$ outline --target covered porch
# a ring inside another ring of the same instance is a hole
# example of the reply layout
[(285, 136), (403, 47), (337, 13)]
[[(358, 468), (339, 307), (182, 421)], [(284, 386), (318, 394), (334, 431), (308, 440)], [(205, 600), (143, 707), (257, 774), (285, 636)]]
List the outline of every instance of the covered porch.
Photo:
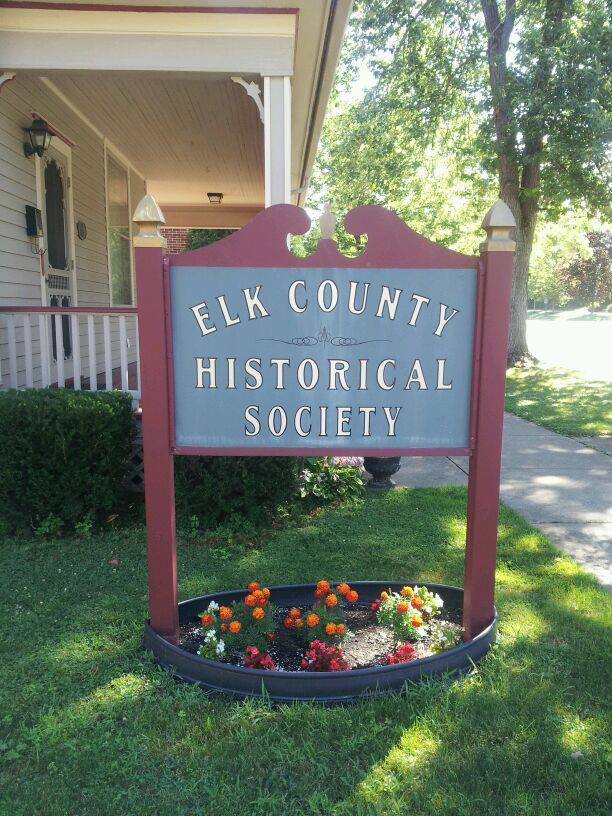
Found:
[[(265, 206), (284, 202), (303, 203), (343, 33), (351, 2), (227, 1), (222, 9), (210, 2), (128, 6), (5, 1), (0, 3), (0, 154), (3, 166), (0, 186), (0, 387), (122, 388), (139, 397), (138, 337), (132, 247), (132, 213), (145, 191), (153, 195), (163, 211), (168, 229), (241, 227)], [(51, 140), (40, 155), (23, 153), (35, 120), (44, 122)]]

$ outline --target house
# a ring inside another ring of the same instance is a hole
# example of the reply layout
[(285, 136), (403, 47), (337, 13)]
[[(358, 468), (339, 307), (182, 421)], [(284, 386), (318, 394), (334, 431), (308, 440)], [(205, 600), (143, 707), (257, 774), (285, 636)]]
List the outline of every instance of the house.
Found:
[(121, 388), (139, 396), (138, 346), (131, 217), (144, 192), (152, 193), (164, 213), (173, 249), (187, 228), (241, 227), (265, 206), (283, 202), (303, 204), (340, 47), (352, 0), (220, 0), (129, 1), (75, 2), (0, 0), (0, 388), (50, 386), (98, 389)]

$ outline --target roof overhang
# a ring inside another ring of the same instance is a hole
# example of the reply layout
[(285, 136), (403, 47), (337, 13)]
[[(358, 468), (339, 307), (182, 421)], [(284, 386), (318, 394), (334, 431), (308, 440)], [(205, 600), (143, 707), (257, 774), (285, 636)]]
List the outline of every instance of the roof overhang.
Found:
[[(223, 6), (213, 0), (179, 0), (155, 4), (141, 0), (133, 0), (129, 5), (113, 0), (93, 4), (86, 2), (0, 0), (0, 69), (46, 76), (65, 94), (62, 77), (79, 77), (82, 83), (95, 76), (131, 74), (178, 79), (209, 75), (278, 76), (292, 76), (292, 136), (291, 175), (292, 201), (301, 204), (311, 171), (352, 0), (223, 0)], [(103, 133), (105, 123), (96, 115), (95, 98), (83, 113)], [(142, 164), (120, 142), (116, 145), (136, 167)], [(244, 205), (251, 206), (256, 202), (244, 200)]]

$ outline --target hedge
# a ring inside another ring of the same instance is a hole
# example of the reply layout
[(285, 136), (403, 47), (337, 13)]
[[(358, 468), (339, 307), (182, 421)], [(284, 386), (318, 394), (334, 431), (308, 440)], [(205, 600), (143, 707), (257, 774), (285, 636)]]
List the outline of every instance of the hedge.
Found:
[[(125, 488), (135, 428), (130, 395), (119, 392), (92, 392), (63, 389), (35, 389), (0, 393), (0, 526), (6, 532), (40, 530), (52, 534), (73, 531), (81, 521), (98, 519), (118, 509)], [(280, 505), (298, 496), (301, 460), (281, 457), (177, 457), (175, 465), (177, 515), (184, 524), (195, 516), (202, 529), (226, 522), (235, 523), (238, 517), (256, 525), (266, 522)]]
[(71, 529), (80, 521), (101, 516), (115, 509), (124, 486), (135, 428), (130, 395), (120, 392), (89, 392), (64, 389), (35, 389), (23, 391), (11, 390), (0, 394), (0, 511), (8, 530), (28, 528), (36, 529), (51, 518), (55, 526)]
[(301, 459), (280, 457), (177, 457), (175, 461), (175, 488), (177, 516), (183, 520), (196, 516), (202, 526), (210, 527), (227, 520), (232, 516), (239, 515), (254, 524), (262, 524), (282, 504), (296, 498), (299, 491), (299, 475), (303, 463)]

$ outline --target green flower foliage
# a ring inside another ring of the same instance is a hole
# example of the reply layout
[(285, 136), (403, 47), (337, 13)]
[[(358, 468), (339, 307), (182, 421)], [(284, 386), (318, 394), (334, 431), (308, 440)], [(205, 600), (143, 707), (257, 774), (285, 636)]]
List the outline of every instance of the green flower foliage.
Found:
[(324, 504), (339, 500), (351, 502), (359, 501), (363, 496), (365, 483), (358, 467), (346, 464), (328, 457), (322, 458), (307, 458), (300, 480), (300, 492), (302, 497), (313, 504)]

